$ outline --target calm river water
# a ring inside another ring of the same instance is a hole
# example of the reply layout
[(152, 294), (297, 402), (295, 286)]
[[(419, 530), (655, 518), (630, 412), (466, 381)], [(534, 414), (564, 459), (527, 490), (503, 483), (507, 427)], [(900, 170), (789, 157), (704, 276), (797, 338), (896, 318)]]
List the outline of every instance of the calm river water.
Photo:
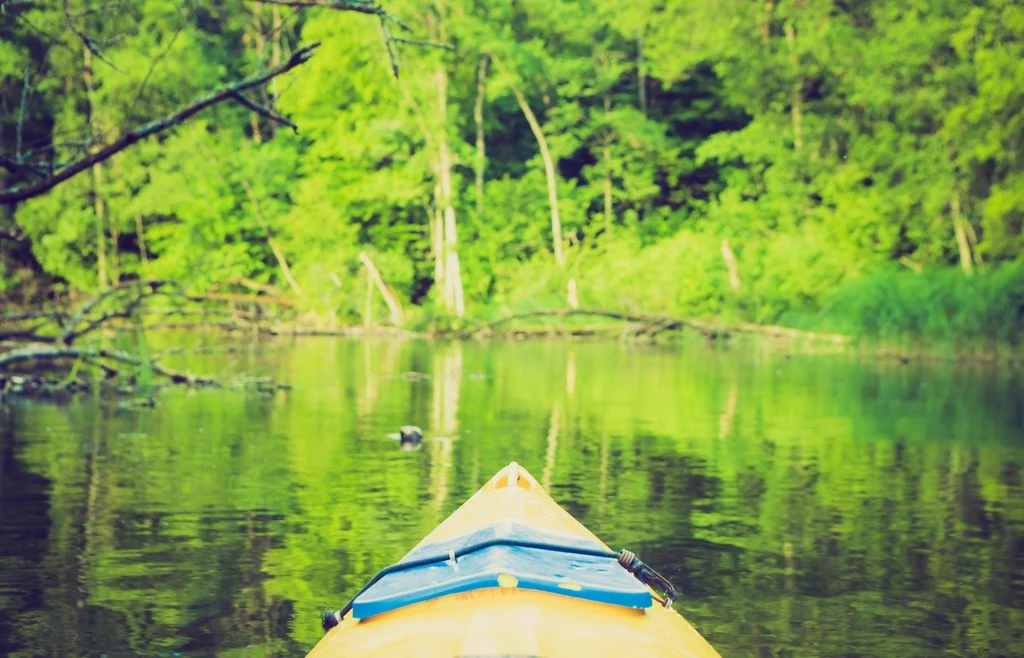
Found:
[[(436, 344), (415, 341), (308, 338), (181, 357), (176, 364), (199, 372), (268, 374), (296, 388), (271, 394), (233, 390), (164, 390), (153, 409), (122, 409), (113, 401), (84, 397), (64, 404), (18, 401), (0, 407), (0, 654), (16, 656), (301, 656), (320, 639), (319, 611), (338, 607), (380, 568), (395, 561), (500, 468), (515, 459), (533, 473), (566, 508), (614, 548), (629, 548), (674, 581), (682, 594), (675, 606), (726, 656), (1024, 656), (1024, 411), (1021, 374), (951, 366), (906, 366), (748, 349), (663, 348), (545, 342)], [(419, 452), (403, 452), (391, 435), (403, 424), (421, 425), (428, 439)]]

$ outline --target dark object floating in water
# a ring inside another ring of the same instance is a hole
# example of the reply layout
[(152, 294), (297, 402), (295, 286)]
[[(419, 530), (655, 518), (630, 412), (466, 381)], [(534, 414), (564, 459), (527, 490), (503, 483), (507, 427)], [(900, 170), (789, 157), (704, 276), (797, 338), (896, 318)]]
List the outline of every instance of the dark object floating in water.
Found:
[(423, 432), (418, 426), (402, 426), (400, 429), (400, 445), (402, 450), (416, 450), (420, 448), (423, 440)]

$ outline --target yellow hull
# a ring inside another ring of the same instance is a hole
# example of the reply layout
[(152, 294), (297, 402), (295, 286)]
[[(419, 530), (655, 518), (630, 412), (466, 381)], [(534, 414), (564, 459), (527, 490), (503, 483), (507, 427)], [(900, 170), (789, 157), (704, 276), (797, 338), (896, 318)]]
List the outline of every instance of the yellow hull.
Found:
[[(657, 603), (641, 610), (518, 587), (515, 577), (499, 577), (500, 586), (442, 596), (360, 620), (349, 616), (325, 634), (306, 658), (371, 657), (542, 656), (546, 658), (569, 656), (659, 656), (686, 658), (721, 658), (711, 645), (678, 613)], [(586, 538), (607, 547), (554, 501), (528, 472), (512, 463), (497, 474), (420, 543), (418, 547), (459, 537), (491, 524), (513, 522), (569, 538)]]

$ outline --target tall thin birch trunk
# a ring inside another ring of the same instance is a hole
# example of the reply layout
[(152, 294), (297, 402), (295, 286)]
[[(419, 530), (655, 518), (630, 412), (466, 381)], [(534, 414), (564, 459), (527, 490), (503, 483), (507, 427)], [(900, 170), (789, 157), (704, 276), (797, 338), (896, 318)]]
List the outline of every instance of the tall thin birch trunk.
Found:
[[(104, 182), (103, 167), (101, 163), (97, 163), (92, 166), (93, 186), (93, 197), (96, 233), (97, 257), (97, 269), (99, 288), (104, 289), (108, 287), (106, 241), (105, 229), (106, 217), (103, 189)], [(83, 78), (85, 86), (88, 109), (88, 122), (93, 133), (97, 132), (93, 101), (94, 88), (93, 69), (93, 56), (88, 47), (83, 46)]]
[(484, 212), (484, 181), (486, 162), (485, 144), (483, 118), (483, 109), (485, 97), (488, 62), (487, 57), (482, 57), (479, 64), (476, 102), (474, 109), (474, 118), (476, 126), (476, 160), (475, 173), (476, 205), (477, 221), (482, 220)]

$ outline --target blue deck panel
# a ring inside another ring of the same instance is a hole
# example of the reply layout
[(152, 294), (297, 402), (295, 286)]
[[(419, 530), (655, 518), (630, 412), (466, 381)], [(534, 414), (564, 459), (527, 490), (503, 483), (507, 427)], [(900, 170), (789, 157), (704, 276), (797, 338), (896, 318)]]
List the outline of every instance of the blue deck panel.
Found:
[[(386, 575), (355, 600), (352, 611), (355, 618), (362, 619), (439, 597), (478, 589), (499, 587), (498, 576), (505, 573), (518, 579), (517, 587), (547, 592), (592, 601), (632, 608), (646, 608), (652, 605), (651, 592), (613, 558), (586, 556), (525, 547), (498, 545), (474, 552), (459, 558), (454, 566), (449, 560)], [(409, 553), (401, 562), (439, 555), (490, 539), (501, 538), (603, 549), (599, 543), (591, 540), (543, 533), (519, 524), (500, 523), (459, 538), (424, 546)], [(559, 585), (571, 584), (571, 589)]]

